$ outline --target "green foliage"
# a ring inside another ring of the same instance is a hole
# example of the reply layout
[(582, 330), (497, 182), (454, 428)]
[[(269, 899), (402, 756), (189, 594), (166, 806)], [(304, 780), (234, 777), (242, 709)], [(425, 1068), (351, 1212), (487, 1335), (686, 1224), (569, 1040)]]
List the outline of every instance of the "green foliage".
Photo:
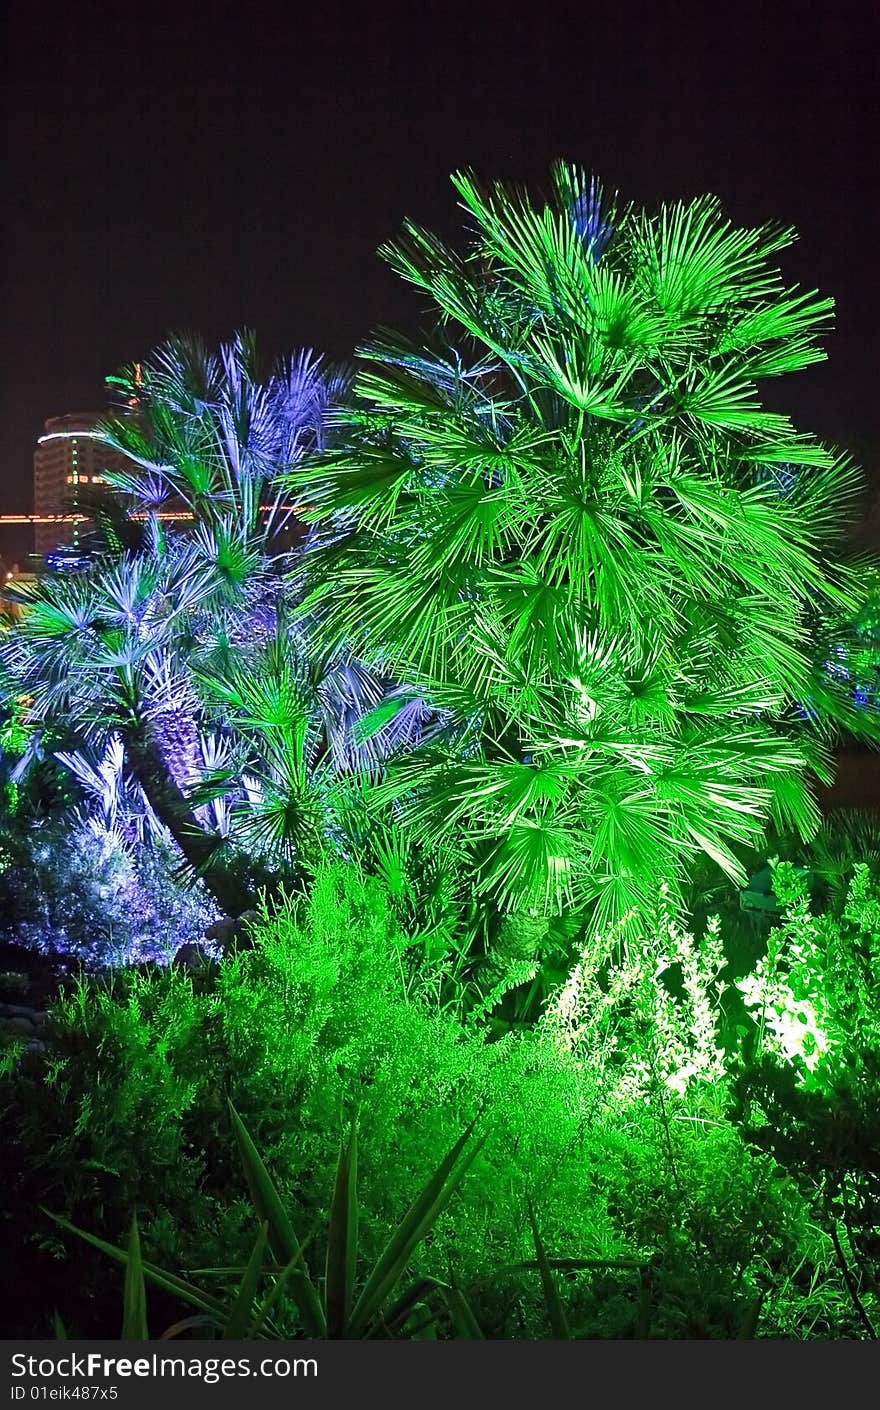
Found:
[[(15, 689), (0, 676), (0, 812), (7, 817), (15, 816), (21, 804), (21, 791), (16, 776), (16, 766), (31, 745), (33, 730), (26, 721), (28, 702), (27, 697), (15, 694)], [(0, 621), (0, 636), (9, 628)]]
[(721, 1040), (720, 1000), (725, 987), (719, 976), (725, 964), (718, 918), (710, 920), (699, 943), (677, 923), (664, 888), (651, 927), (645, 927), (637, 938), (627, 935), (628, 926), (619, 926), (618, 935), (591, 937), (565, 983), (545, 1013), (544, 1025), (562, 1049), (575, 1055), (581, 1067), (590, 1068), (610, 1107), (649, 1097), (660, 1085), (683, 1098), (693, 1084), (717, 1085), (726, 1073)]
[[(422, 1302), (431, 1280), (419, 1279), (388, 1305), (403, 1277), (414, 1249), (426, 1238), (477, 1155), (482, 1142), (472, 1141), (473, 1125), (463, 1133), (411, 1205), (367, 1278), (358, 1284), (357, 1123), (341, 1143), (328, 1224), (326, 1270), (320, 1292), (309, 1275), (303, 1251), (281, 1197), (239, 1114), (231, 1107), (232, 1123), (254, 1208), (262, 1222), (247, 1266), (240, 1271), (240, 1282), (227, 1298), (210, 1295), (180, 1278), (146, 1264), (141, 1259), (137, 1224), (134, 1220), (127, 1250), (118, 1249), (56, 1217), (56, 1221), (125, 1266), (123, 1336), (146, 1337), (145, 1279), (150, 1279), (205, 1315), (199, 1320), (228, 1339), (254, 1339), (260, 1334), (279, 1338), (301, 1329), (306, 1336), (353, 1339), (375, 1336), (405, 1336), (412, 1318), (423, 1321)], [(285, 1320), (284, 1293), (292, 1298), (294, 1315), (292, 1325)], [(281, 1263), (276, 1274), (266, 1265), (269, 1248)], [(257, 1302), (258, 1288), (268, 1276), (270, 1290)]]
[(5, 717), (0, 728), (0, 755), (4, 756), (8, 754), (19, 756), (25, 752), (33, 731), (28, 725), (24, 717), (24, 696), (9, 704), (4, 712)]
[[(571, 1340), (571, 1333), (563, 1302), (554, 1277), (554, 1270), (558, 1269), (570, 1274), (590, 1269), (633, 1269), (643, 1275), (646, 1267), (634, 1260), (608, 1260), (549, 1257), (543, 1243), (531, 1199), (527, 1197), (526, 1205), (534, 1247), (535, 1258), (518, 1265), (519, 1269), (536, 1269), (540, 1275), (548, 1326), (552, 1337), (557, 1340)], [(478, 1319), (460, 1288), (453, 1282), (443, 1290), (457, 1336), (466, 1339), (482, 1339), (483, 1335)], [(647, 1335), (647, 1330), (637, 1324), (633, 1331), (638, 1335)]]
[[(809, 1230), (809, 1204), (792, 1181), (774, 1181), (769, 1160), (749, 1154), (724, 1114), (724, 1086), (692, 1075), (681, 1094), (658, 1073), (676, 1075), (693, 1052), (704, 1052), (703, 1002), (714, 1002), (715, 960), (707, 950), (696, 1004), (668, 973), (670, 1008), (640, 1007), (652, 967), (619, 1005), (615, 1020), (595, 1027), (605, 1047), (595, 1061), (583, 1042), (568, 1050), (550, 1024), (490, 1042), (477, 1018), (463, 1023), (457, 1005), (440, 1005), (432, 977), (424, 984), (381, 888), (345, 867), (320, 874), (309, 897), (287, 896), (267, 908), (247, 947), (200, 971), (157, 968), (84, 985), (53, 1012), (50, 1059), (29, 1055), (0, 1087), (3, 1122), (19, 1134), (4, 1154), (17, 1238), (26, 1230), (21, 1211), (47, 1206), (80, 1228), (98, 1228), (105, 1242), (124, 1245), (136, 1210), (145, 1261), (160, 1269), (247, 1268), (254, 1251), (253, 1215), (236, 1162), (227, 1100), (239, 1111), (311, 1268), (341, 1264), (341, 1244), (327, 1242), (345, 1113), (357, 1109), (358, 1264), (375, 1267), (407, 1212), (413, 1191), (426, 1187), (450, 1148), (449, 1125), (463, 1129), (482, 1112), (486, 1138), (455, 1198), (411, 1256), (411, 1277), (459, 1287), (487, 1336), (544, 1337), (548, 1324), (535, 1269), (526, 1195), (534, 1190), (541, 1238), (553, 1268), (572, 1336), (631, 1336), (644, 1320), (633, 1264), (648, 1263), (652, 1335), (735, 1335), (748, 1305), (766, 1289), (761, 1332), (777, 1327), (776, 1290), (785, 1286), (785, 1334), (797, 1336), (812, 1316), (815, 1336), (827, 1332), (832, 1312), (817, 1318), (794, 1273), (800, 1263), (831, 1304), (840, 1283), (828, 1232)], [(53, 1300), (76, 1335), (112, 1326), (117, 1300), (98, 1254), (76, 1256), (81, 1293), (75, 1308), (58, 1293)], [(157, 1289), (153, 1325), (167, 1325), (177, 1314), (177, 1294)], [(622, 1051), (627, 1033), (655, 1058), (653, 1077)], [(63, 1248), (41, 1221), (38, 1236), (49, 1253)], [(648, 1027), (659, 1010), (663, 1021), (652, 1036)]]
[(821, 880), (827, 890), (831, 909), (839, 913), (844, 904), (855, 869), (860, 865), (867, 865), (874, 875), (880, 875), (880, 817), (873, 813), (856, 810), (836, 809), (826, 817), (804, 856), (809, 866)]
[(794, 1065), (802, 1081), (820, 1083), (823, 1075), (851, 1072), (854, 1054), (880, 1048), (880, 886), (866, 864), (857, 865), (840, 914), (829, 911), (814, 917), (803, 877), (790, 863), (779, 863), (774, 870), (774, 891), (784, 910), (783, 921), (769, 933), (766, 953), (753, 972), (737, 984), (761, 1029), (762, 1049), (776, 1060)]
[(880, 1329), (880, 1117), (880, 884), (865, 864), (856, 867), (841, 912), (812, 913), (801, 877), (784, 862), (775, 869), (774, 887), (785, 908), (782, 922), (769, 936), (767, 954), (754, 975), (739, 984), (759, 1025), (759, 1043), (748, 1052), (735, 1084), (736, 1114), (750, 1143), (772, 1157), (797, 1180), (809, 1197), (816, 1216), (831, 1237), (853, 1307), (864, 1330), (875, 1337)]
[(528, 1204), (529, 1219), (535, 1248), (536, 1260), (540, 1274), (543, 1292), (551, 1330), (553, 1337), (558, 1340), (569, 1340), (571, 1336), (567, 1319), (554, 1279), (549, 1260), (540, 1236), (533, 1206), (529, 1199)]
[(854, 712), (848, 689), (823, 669), (822, 625), (854, 611), (858, 588), (833, 555), (858, 478), (852, 467), (761, 405), (761, 383), (821, 359), (831, 301), (788, 288), (772, 260), (794, 238), (791, 230), (735, 228), (711, 198), (663, 206), (656, 214), (613, 207), (579, 169), (560, 165), (546, 206), (498, 185), (484, 190), (466, 173), (453, 178), (474, 234), (461, 254), (412, 224), (384, 254), (395, 270), (435, 303), (443, 339), (427, 347), (379, 341), (363, 350), (344, 441), (296, 469), (288, 481), (307, 503), (317, 543), (304, 562), (313, 588), (305, 608), (323, 643), (381, 663), (425, 702), (431, 721), (415, 751), (402, 750), (383, 787), (419, 840), (436, 848), (467, 845), (476, 893), (492, 909), (538, 918), (569, 911), (588, 916), (597, 936), (649, 917), (662, 881), (679, 904), (688, 869), (703, 854), (742, 881), (740, 854), (772, 819), (809, 837), (819, 823), (808, 774), (828, 778), (827, 743), (838, 719), (877, 738), (876, 718)]
[(123, 1340), (148, 1340), (146, 1300), (139, 1236), (136, 1220), (133, 1220), (127, 1249), (126, 1272), (123, 1296), (123, 1318), (121, 1335)]
[(387, 895), (402, 934), (423, 953), (422, 975), (442, 962), (444, 977), (455, 979), (478, 925), (473, 896), (467, 894), (468, 858), (465, 850), (453, 843), (440, 851), (424, 844), (377, 802), (375, 788), (363, 784), (342, 799), (341, 826), (365, 871), (377, 877)]

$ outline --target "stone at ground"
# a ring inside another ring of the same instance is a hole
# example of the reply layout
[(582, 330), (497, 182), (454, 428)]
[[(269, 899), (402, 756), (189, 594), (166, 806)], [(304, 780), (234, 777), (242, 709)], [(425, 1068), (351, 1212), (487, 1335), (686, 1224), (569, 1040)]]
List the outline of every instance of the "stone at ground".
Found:
[(17, 970), (6, 970), (0, 973), (0, 993), (8, 995), (23, 995), (27, 993), (30, 982), (27, 974)]
[(30, 1019), (23, 1017), (13, 1017), (0, 1020), (0, 1031), (8, 1037), (19, 1038), (32, 1038), (36, 1036), (36, 1028)]
[(206, 948), (191, 942), (187, 942), (177, 948), (170, 962), (174, 965), (182, 966), (188, 969), (196, 969), (213, 962), (213, 958)]
[(45, 1023), (46, 1014), (44, 1010), (39, 1010), (32, 1007), (18, 1004), (0, 1003), (0, 1019), (26, 1018), (36, 1026), (40, 1026)]
[(205, 932), (206, 939), (216, 942), (224, 950), (237, 945), (249, 944), (249, 933), (251, 925), (259, 921), (260, 917), (256, 910), (249, 910), (236, 917), (227, 917), (211, 925)]
[(69, 989), (74, 982), (78, 968), (67, 954), (42, 954), (37, 950), (0, 938), (0, 1002), (43, 1010), (54, 1000), (60, 987)]

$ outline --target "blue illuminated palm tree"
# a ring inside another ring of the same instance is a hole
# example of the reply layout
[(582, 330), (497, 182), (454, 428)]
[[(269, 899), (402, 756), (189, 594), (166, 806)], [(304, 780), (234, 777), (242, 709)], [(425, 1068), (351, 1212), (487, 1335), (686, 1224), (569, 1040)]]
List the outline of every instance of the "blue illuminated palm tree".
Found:
[(181, 506), (191, 513), (206, 542), (215, 534), (219, 559), (235, 559), (245, 546), (270, 544), (293, 512), (281, 502), (278, 474), (295, 466), (305, 453), (324, 444), (328, 409), (345, 393), (347, 375), (326, 367), (322, 359), (307, 350), (279, 363), (266, 377), (261, 375), (252, 334), (241, 334), (212, 354), (198, 339), (177, 338), (161, 346), (146, 363), (139, 363), (112, 380), (120, 395), (121, 412), (102, 427), (106, 442), (124, 453), (133, 468), (108, 471), (106, 478), (143, 510)]
[[(322, 756), (348, 767), (371, 747), (352, 744), (352, 722), (383, 697), (379, 679), (353, 662), (310, 659), (301, 633), (286, 628), (290, 591), (281, 569), (292, 561), (296, 524), (278, 477), (324, 443), (327, 411), (344, 390), (344, 380), (305, 352), (260, 379), (252, 338), (241, 336), (214, 356), (194, 341), (175, 340), (117, 380), (124, 409), (102, 429), (106, 441), (126, 454), (132, 466), (106, 475), (144, 524), (143, 545), (135, 551), (98, 553), (87, 573), (41, 579), (31, 594), (21, 627), (4, 642), (3, 657), (13, 677), (33, 698), (32, 720), (54, 728), (71, 747), (60, 756), (85, 778), (112, 738), (124, 745), (127, 769), (159, 823), (171, 832), (189, 865), (200, 873), (225, 909), (237, 913), (252, 901), (255, 886), (310, 859), (331, 810)], [(189, 517), (167, 529), (162, 511)]]

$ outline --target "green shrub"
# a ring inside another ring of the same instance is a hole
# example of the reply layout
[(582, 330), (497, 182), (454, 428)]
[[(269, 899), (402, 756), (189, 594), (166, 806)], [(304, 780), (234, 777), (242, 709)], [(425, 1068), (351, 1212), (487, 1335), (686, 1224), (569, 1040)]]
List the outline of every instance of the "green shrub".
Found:
[(856, 867), (839, 913), (812, 914), (803, 879), (788, 863), (775, 868), (774, 887), (785, 909), (782, 921), (769, 935), (767, 953), (754, 974), (739, 984), (758, 1024), (756, 1041), (746, 1045), (745, 1059), (735, 1084), (735, 1114), (750, 1145), (772, 1157), (794, 1179), (807, 1197), (813, 1217), (832, 1243), (860, 1334), (880, 1334), (880, 967), (880, 883), (865, 864)]
[(2, 864), (0, 868), (0, 932), (4, 937), (44, 953), (63, 953), (89, 967), (168, 960), (180, 944), (203, 942), (206, 928), (219, 916), (200, 883), (181, 885), (177, 877), (181, 860), (170, 843), (156, 838), (147, 845), (124, 839), (118, 832), (54, 812), (45, 818), (18, 817), (4, 829)]
[(652, 1094), (660, 1101), (667, 1092), (684, 1097), (694, 1084), (715, 1085), (724, 1077), (720, 1000), (725, 987), (720, 975), (726, 964), (718, 920), (710, 919), (699, 942), (677, 923), (665, 887), (660, 895), (653, 925), (636, 936), (627, 936), (628, 920), (614, 934), (591, 937), (546, 1013), (544, 1023), (552, 1038), (601, 1084), (606, 1105), (613, 1108)]
[[(749, 1152), (724, 1114), (723, 1081), (621, 1083), (612, 1066), (565, 1047), (549, 1024), (488, 1042), (483, 1028), (440, 1006), (433, 985), (424, 985), (379, 884), (340, 866), (320, 875), (309, 898), (287, 896), (255, 926), (252, 945), (191, 973), (175, 966), (118, 974), (111, 983), (89, 982), (54, 1011), (52, 1059), (27, 1058), (3, 1088), (4, 1118), (17, 1130), (8, 1185), (16, 1217), (31, 1209), (34, 1230), (52, 1253), (63, 1252), (53, 1225), (36, 1221), (39, 1204), (119, 1244), (137, 1213), (147, 1259), (177, 1269), (245, 1263), (253, 1244), (253, 1220), (234, 1153), (227, 1101), (239, 1110), (319, 1263), (341, 1133), (357, 1111), (359, 1131), (360, 1246), (364, 1260), (375, 1260), (409, 1203), (448, 1151), (451, 1133), (482, 1113), (487, 1139), (452, 1207), (444, 1212), (413, 1262), (412, 1274), (448, 1280), (451, 1268), (489, 1336), (546, 1336), (546, 1314), (535, 1272), (513, 1266), (535, 1258), (526, 1200), (531, 1193), (545, 1246), (552, 1258), (649, 1261), (652, 1335), (734, 1335), (758, 1290), (768, 1290), (761, 1330), (774, 1329), (773, 1292), (798, 1264), (809, 1207), (793, 1180), (772, 1180), (773, 1161)], [(637, 1274), (624, 1269), (571, 1270), (559, 1279), (573, 1336), (633, 1336), (640, 1316)], [(689, 1033), (715, 980), (717, 953), (710, 948), (676, 999), (671, 986), (653, 1048), (679, 1054), (707, 1032)], [(104, 1330), (116, 1314), (119, 1294), (104, 1265), (78, 1253), (77, 1332)], [(830, 1255), (827, 1236), (812, 1241), (811, 1277), (824, 1287)], [(798, 1312), (789, 1277), (786, 1315), (796, 1334)], [(650, 1019), (635, 1006), (634, 1022)]]

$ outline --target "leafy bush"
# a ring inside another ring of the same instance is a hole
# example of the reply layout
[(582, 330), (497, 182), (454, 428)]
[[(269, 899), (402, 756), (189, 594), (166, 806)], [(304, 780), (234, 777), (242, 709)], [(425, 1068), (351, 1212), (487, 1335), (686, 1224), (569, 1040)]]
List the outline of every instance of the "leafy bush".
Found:
[(735, 1084), (736, 1114), (751, 1145), (767, 1153), (796, 1180), (807, 1195), (815, 1217), (832, 1241), (854, 1312), (863, 1331), (875, 1336), (880, 1330), (880, 1040), (880, 883), (865, 864), (856, 867), (840, 912), (812, 913), (802, 876), (784, 862), (775, 868), (774, 889), (785, 907), (782, 922), (769, 934), (767, 956), (739, 986), (759, 1025), (756, 1044), (747, 1047), (747, 1057)]
[(787, 862), (774, 867), (774, 891), (784, 909), (783, 921), (769, 933), (767, 951), (753, 973), (737, 983), (761, 1030), (761, 1044), (768, 1054), (797, 1068), (801, 1082), (808, 1082), (820, 1067), (826, 1074), (851, 1065), (853, 1050), (880, 1049), (880, 885), (865, 863), (856, 866), (839, 915), (831, 910), (814, 917), (803, 876)]
[[(237, 1111), (229, 1109), (254, 1211), (261, 1221), (246, 1267), (212, 1271), (235, 1281), (227, 1293), (221, 1286), (220, 1296), (141, 1260), (138, 1224), (134, 1219), (127, 1249), (118, 1248), (54, 1215), (56, 1222), (126, 1267), (125, 1304), (136, 1309), (131, 1327), (124, 1323), (122, 1335), (147, 1339), (146, 1280), (167, 1290), (198, 1311), (201, 1330), (228, 1338), (285, 1337), (288, 1317), (310, 1337), (354, 1339), (376, 1336), (419, 1335), (413, 1328), (437, 1320), (423, 1300), (442, 1285), (431, 1279), (417, 1279), (395, 1297), (415, 1248), (429, 1233), (443, 1207), (451, 1200), (480, 1147), (471, 1127), (464, 1132), (412, 1202), (372, 1270), (364, 1277), (358, 1266), (359, 1209), (357, 1187), (358, 1147), (356, 1118), (340, 1145), (326, 1237), (327, 1248), (324, 1279), (314, 1282), (285, 1204)], [(257, 1294), (267, 1280), (270, 1288), (258, 1299)]]
[(627, 937), (623, 926), (616, 935), (592, 937), (545, 1015), (545, 1025), (563, 1049), (576, 1054), (580, 1067), (591, 1069), (601, 1081), (607, 1105), (615, 1107), (663, 1090), (684, 1096), (695, 1080), (710, 1084), (719, 1082), (725, 1071), (720, 1038), (720, 999), (725, 987), (719, 976), (726, 963), (717, 919), (710, 920), (699, 943), (677, 923), (664, 887), (651, 930), (644, 926), (637, 937)]
[(179, 864), (172, 845), (157, 837), (150, 845), (130, 846), (114, 831), (61, 817), (19, 820), (7, 829), (3, 840), (3, 865), (0, 874), (0, 900), (6, 937), (44, 952), (67, 953), (91, 967), (118, 964), (136, 964), (150, 960), (168, 961), (181, 943), (204, 943), (205, 931), (219, 914), (200, 884), (182, 886), (174, 877)]
[[(535, 1273), (517, 1266), (535, 1258), (525, 1199), (531, 1189), (544, 1244), (552, 1258), (652, 1262), (650, 1298), (654, 1335), (734, 1335), (758, 1291), (768, 1290), (762, 1325), (773, 1330), (773, 1288), (799, 1263), (809, 1207), (793, 1181), (774, 1181), (771, 1161), (749, 1153), (723, 1114), (723, 1084), (697, 1081), (645, 1087), (613, 1081), (609, 1066), (566, 1048), (546, 1026), (488, 1042), (483, 1029), (438, 1004), (433, 985), (424, 986), (381, 888), (347, 867), (323, 872), (309, 898), (286, 896), (255, 928), (252, 945), (198, 971), (159, 967), (84, 984), (54, 1011), (53, 1055), (46, 1064), (30, 1056), (2, 1089), (5, 1121), (17, 1134), (5, 1153), (12, 1166), (7, 1183), (16, 1213), (42, 1205), (114, 1242), (124, 1241), (133, 1211), (141, 1224), (145, 1256), (166, 1268), (244, 1265), (253, 1245), (253, 1224), (230, 1138), (228, 1099), (235, 1103), (294, 1214), (297, 1232), (320, 1255), (340, 1137), (355, 1108), (359, 1119), (360, 1244), (364, 1260), (375, 1260), (410, 1202), (448, 1151), (451, 1132), (483, 1113), (487, 1140), (458, 1196), (414, 1258), (412, 1274), (448, 1280), (451, 1268), (489, 1336), (546, 1336), (546, 1317)], [(632, 1336), (640, 1317), (637, 1274), (626, 1268), (570, 1269), (559, 1281), (573, 1335)], [(82, 1332), (111, 1325), (118, 1297), (103, 1265), (76, 1255), (84, 1293), (76, 1308)], [(673, 1053), (683, 1052), (700, 1005), (671, 996), (664, 1023), (674, 1028)], [(827, 1235), (819, 1234), (810, 1244), (811, 1275), (818, 1284), (839, 1284)], [(56, 1255), (64, 1249), (48, 1223), (37, 1222), (38, 1238)], [(710, 993), (716, 961), (708, 951), (699, 993)], [(786, 1314), (792, 1327), (805, 1312), (790, 1295)]]

